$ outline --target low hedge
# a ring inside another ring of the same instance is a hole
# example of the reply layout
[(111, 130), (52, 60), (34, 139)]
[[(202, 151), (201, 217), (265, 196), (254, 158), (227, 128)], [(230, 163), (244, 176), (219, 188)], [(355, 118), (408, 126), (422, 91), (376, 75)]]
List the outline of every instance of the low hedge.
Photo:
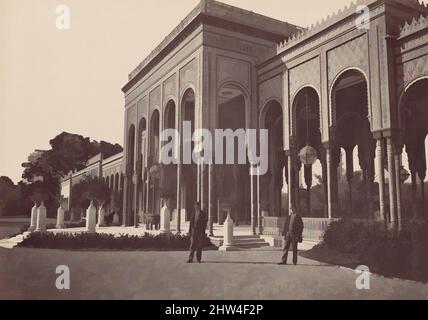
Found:
[(384, 223), (366, 220), (350, 220), (344, 219), (332, 223), (327, 229), (320, 244), (304, 255), (326, 262), (330, 262), (329, 257), (336, 256), (341, 256), (346, 260), (358, 261), (359, 264), (369, 266), (372, 271), (387, 276), (394, 276), (423, 281), (428, 281), (428, 224), (425, 222), (410, 221), (404, 225), (402, 231), (398, 232), (388, 229)]
[[(71, 233), (42, 233), (36, 232), (30, 234), (24, 241), (19, 244), (19, 247), (53, 249), (77, 250), (94, 249), (121, 250), (187, 250), (190, 245), (190, 240), (189, 236), (179, 235), (152, 235), (147, 233), (142, 236), (133, 236), (124, 234), (117, 236), (107, 234)], [(205, 240), (204, 247), (209, 248), (213, 246), (208, 236)]]

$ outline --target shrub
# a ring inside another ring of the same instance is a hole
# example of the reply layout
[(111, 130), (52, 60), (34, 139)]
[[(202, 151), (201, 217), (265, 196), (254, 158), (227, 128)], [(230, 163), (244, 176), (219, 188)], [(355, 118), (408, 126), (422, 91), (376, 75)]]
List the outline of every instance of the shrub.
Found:
[[(181, 235), (152, 235), (147, 233), (142, 236), (132, 236), (123, 234), (118, 236), (108, 234), (68, 233), (33, 233), (18, 245), (21, 247), (55, 249), (65, 249), (69, 250), (90, 249), (128, 250), (146, 250), (151, 249), (174, 250), (188, 250), (190, 243), (190, 237)], [(213, 246), (207, 237), (205, 246), (209, 247)]]
[(326, 249), (343, 255), (344, 256), (355, 258), (363, 264), (368, 265), (374, 271), (379, 272), (385, 275), (403, 275), (407, 277), (428, 280), (428, 242), (428, 224), (424, 222), (413, 221), (407, 222), (399, 233), (389, 230), (386, 225), (380, 222), (365, 220), (352, 220), (344, 219), (332, 223), (327, 229), (324, 235), (321, 243), (317, 249)]

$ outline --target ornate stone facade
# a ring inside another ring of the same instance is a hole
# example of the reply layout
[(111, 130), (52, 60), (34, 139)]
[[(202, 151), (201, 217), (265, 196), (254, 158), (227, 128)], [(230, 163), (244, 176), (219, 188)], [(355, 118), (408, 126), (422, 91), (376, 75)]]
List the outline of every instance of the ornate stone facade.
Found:
[[(416, 81), (428, 76), (428, 8), (415, 0), (360, 0), (307, 29), (276, 20), (211, 0), (203, 0), (129, 76), (129, 82), (122, 88), (125, 95), (124, 161), (127, 174), (124, 178), (123, 224), (137, 226), (143, 217), (156, 211), (161, 198), (172, 199), (173, 218), (180, 231), (180, 220), (188, 218), (189, 201), (199, 200), (212, 221), (220, 220), (221, 210), (236, 210), (232, 207), (242, 200), (236, 218), (251, 224), (254, 232), (263, 230), (263, 210), (269, 217), (269, 234), (275, 224), (275, 217), (284, 216), (284, 202), (277, 196), (284, 174), (288, 191), (286, 209), (293, 206), (310, 212), (310, 192), (312, 184), (312, 169), (302, 165), (298, 158), (299, 148), (306, 143), (315, 147), (321, 163), (325, 194), (325, 208), (320, 219), (332, 219), (340, 215), (337, 169), (340, 161), (340, 149), (346, 149), (347, 168), (353, 161), (351, 154), (357, 145), (367, 191), (367, 210), (372, 217), (376, 213), (393, 224), (401, 219), (399, 170), (406, 120), (401, 109), (408, 108), (406, 93)], [(266, 128), (273, 132), (272, 159), (267, 175), (258, 179), (248, 178), (244, 171), (249, 168), (229, 168), (200, 164), (194, 167), (178, 166), (165, 168), (152, 156), (159, 145), (159, 132), (166, 127), (182, 130), (183, 120), (190, 120), (198, 126), (211, 130), (224, 127)], [(381, 177), (384, 167), (388, 167), (388, 191), (382, 177), (374, 193), (374, 176)], [(362, 5), (369, 14), (367, 24), (359, 25)], [(308, 192), (306, 208), (302, 203), (301, 186), (304, 182)], [(252, 188), (232, 187), (234, 180), (228, 180), (228, 175)], [(220, 189), (230, 187), (231, 196), (221, 195)], [(349, 169), (346, 173), (350, 180), (354, 172)], [(384, 200), (389, 193), (389, 210)], [(263, 192), (276, 194), (264, 196)], [(172, 185), (172, 192), (165, 184)]]

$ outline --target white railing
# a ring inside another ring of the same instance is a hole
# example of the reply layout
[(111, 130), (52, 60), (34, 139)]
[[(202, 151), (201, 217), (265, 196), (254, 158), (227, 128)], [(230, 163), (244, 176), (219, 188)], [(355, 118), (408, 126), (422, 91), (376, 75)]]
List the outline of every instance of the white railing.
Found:
[[(304, 226), (303, 238), (307, 240), (319, 241), (330, 223), (334, 220), (333, 219), (323, 218), (303, 218)], [(285, 217), (263, 217), (263, 234), (266, 235), (280, 236), (282, 232), (285, 221)]]

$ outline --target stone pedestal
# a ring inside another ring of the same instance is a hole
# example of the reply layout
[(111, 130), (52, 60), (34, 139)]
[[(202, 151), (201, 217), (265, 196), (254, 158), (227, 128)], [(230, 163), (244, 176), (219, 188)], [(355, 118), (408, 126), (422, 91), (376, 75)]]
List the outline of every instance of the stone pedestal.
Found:
[(230, 216), (230, 212), (228, 215), (225, 221), (224, 220), (223, 231), (223, 244), (219, 249), (219, 251), (236, 251), (237, 249), (234, 245), (233, 232), (234, 234), (234, 223)]
[(105, 225), (105, 210), (103, 206), (100, 206), (100, 207), (98, 211), (98, 220), (97, 227), (104, 227)]
[(73, 222), (77, 221), (77, 214), (76, 209), (71, 209), (71, 214), (70, 221)]
[(117, 225), (118, 224), (120, 223), (119, 215), (118, 215), (117, 211), (116, 211), (113, 216), (113, 224)]
[(32, 208), (31, 213), (31, 217), (30, 226), (28, 230), (28, 232), (34, 232), (36, 230), (37, 222), (37, 205), (36, 202)]
[(43, 201), (39, 207), (38, 206), (37, 213), (37, 217), (36, 232), (45, 232), (46, 230), (46, 217), (47, 213), (46, 206), (45, 208)]
[(183, 223), (187, 221), (186, 218), (186, 209), (182, 208), (184, 209), (181, 209), (181, 223)]
[(65, 212), (64, 211), (62, 207), (60, 206), (57, 211), (57, 222), (56, 227), (57, 229), (61, 229), (65, 228), (64, 217)]
[(169, 208), (165, 205), (161, 208), (160, 219), (160, 233), (165, 234), (171, 233), (170, 232), (170, 225), (171, 213)]
[(89, 233), (95, 233), (96, 231), (96, 215), (97, 211), (95, 206), (94, 205), (92, 201), (86, 212), (86, 231)]

